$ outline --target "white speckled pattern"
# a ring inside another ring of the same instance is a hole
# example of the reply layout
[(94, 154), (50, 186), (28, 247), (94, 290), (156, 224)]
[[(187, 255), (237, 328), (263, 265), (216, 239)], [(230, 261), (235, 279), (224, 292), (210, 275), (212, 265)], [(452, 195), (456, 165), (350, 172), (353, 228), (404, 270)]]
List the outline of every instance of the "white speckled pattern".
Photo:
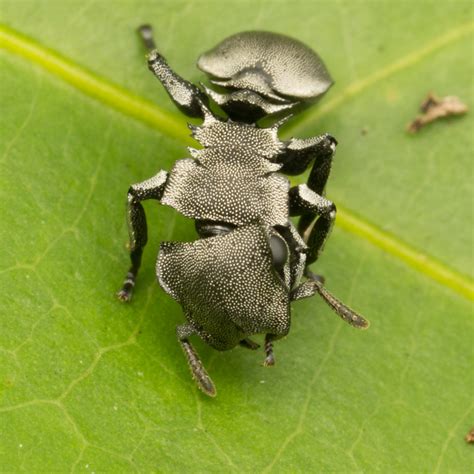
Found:
[(290, 97), (301, 100), (308, 100), (313, 99), (325, 93), (332, 84), (332, 80), (324, 64), (318, 55), (308, 47), (299, 41), (280, 34), (275, 33), (258, 31), (259, 32), (242, 32), (225, 39), (214, 48), (200, 56), (198, 63), (199, 68), (213, 77), (221, 79), (215, 83), (221, 86), (236, 89), (246, 89), (254, 91), (271, 99), (279, 96)]
[(272, 257), (268, 240), (270, 228), (255, 224), (242, 227), (226, 235), (189, 242), (165, 242), (161, 244), (157, 265), (157, 274), (161, 286), (182, 305), (186, 317), (203, 339), (217, 349), (224, 350), (233, 347), (248, 335), (256, 333), (266, 333), (284, 335), (289, 331), (290, 323), (289, 290), (272, 267)]

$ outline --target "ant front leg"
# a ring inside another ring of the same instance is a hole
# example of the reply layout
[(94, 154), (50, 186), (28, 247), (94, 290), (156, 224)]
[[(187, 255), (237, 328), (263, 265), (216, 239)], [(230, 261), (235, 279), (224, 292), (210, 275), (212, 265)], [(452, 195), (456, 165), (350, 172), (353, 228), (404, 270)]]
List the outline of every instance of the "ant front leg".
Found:
[(204, 114), (202, 108), (202, 104), (208, 105), (208, 98), (198, 87), (182, 78), (171, 69), (164, 58), (160, 54), (157, 49), (154, 41), (152, 27), (149, 25), (142, 25), (137, 29), (143, 41), (145, 46), (149, 51), (147, 57), (149, 69), (159, 80), (176, 106), (186, 115), (190, 117), (195, 117), (204, 118)]
[(261, 346), (257, 343), (248, 338), (242, 339), (239, 343), (240, 346), (252, 350), (256, 350)]
[(129, 241), (131, 265), (125, 279), (121, 290), (117, 293), (117, 297), (123, 301), (129, 301), (131, 298), (137, 274), (140, 267), (143, 250), (147, 242), (147, 225), (145, 213), (140, 201), (151, 199), (161, 200), (168, 177), (168, 173), (164, 171), (160, 171), (157, 175), (143, 182), (131, 186), (128, 191), (127, 214), (127, 220), (129, 232)]

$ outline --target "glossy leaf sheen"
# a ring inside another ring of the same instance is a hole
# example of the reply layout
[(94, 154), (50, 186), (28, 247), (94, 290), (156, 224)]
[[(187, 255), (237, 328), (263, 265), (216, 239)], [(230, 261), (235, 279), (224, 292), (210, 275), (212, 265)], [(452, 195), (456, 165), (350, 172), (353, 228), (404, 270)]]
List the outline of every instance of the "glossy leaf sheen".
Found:
[[(292, 330), (286, 339), (275, 344), (276, 367), (262, 368), (263, 353), (239, 349), (219, 354), (198, 341), (194, 341), (218, 388), (218, 397), (212, 401), (196, 391), (173, 330), (183, 319), (180, 307), (158, 288), (153, 270), (159, 240), (194, 240), (192, 223), (167, 208), (146, 203), (151, 236), (133, 303), (124, 306), (113, 298), (127, 267), (124, 197), (130, 183), (143, 180), (187, 154), (183, 145), (158, 126), (154, 129), (83, 94), (54, 75), (11, 52), (1, 52), (0, 181), (2, 251), (0, 259), (2, 329), (0, 333), (0, 455), (2, 471), (163, 472), (312, 472), (317, 471), (472, 472), (474, 451), (462, 438), (474, 423), (473, 384), (473, 330), (471, 302), (352, 233), (337, 226), (315, 270), (325, 275), (329, 289), (372, 321), (369, 331), (356, 331), (339, 320), (317, 297), (294, 304)], [(472, 8), (471, 2), (275, 2), (271, 1), (115, 3), (107, 2), (2, 2), (3, 23), (105, 79), (158, 104), (165, 111), (176, 114), (168, 98), (148, 72), (133, 28), (145, 21), (154, 23), (161, 50), (175, 69), (194, 82), (204, 78), (194, 67), (196, 57), (227, 35), (245, 29), (267, 29), (293, 35), (318, 50), (337, 82), (319, 107), (293, 120), (285, 135), (309, 136), (329, 130), (340, 143), (327, 196), (357, 215), (464, 276), (472, 272), (472, 114), (434, 124), (412, 137), (403, 131), (427, 92), (459, 96), (472, 109)], [(435, 42), (448, 35), (440, 47)]]

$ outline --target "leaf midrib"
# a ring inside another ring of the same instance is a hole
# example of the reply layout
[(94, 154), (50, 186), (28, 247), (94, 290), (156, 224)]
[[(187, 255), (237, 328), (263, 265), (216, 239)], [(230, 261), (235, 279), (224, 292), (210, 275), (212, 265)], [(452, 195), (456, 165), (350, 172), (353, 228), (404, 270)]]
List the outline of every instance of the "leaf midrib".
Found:
[[(192, 143), (184, 120), (152, 103), (78, 65), (54, 51), (43, 46), (37, 42), (4, 25), (0, 25), (0, 45), (7, 50), (32, 61), (86, 94), (127, 115), (145, 123), (169, 137), (176, 139), (186, 144)], [(474, 282), (468, 277), (420, 251), (358, 216), (353, 212), (339, 205), (337, 225), (349, 232), (365, 239), (431, 279), (469, 299), (474, 301)], [(291, 127), (292, 132), (304, 128), (307, 123), (331, 112), (344, 102), (360, 93), (376, 83), (416, 63), (437, 50), (460, 39), (474, 31), (474, 22), (460, 25), (402, 58), (361, 80), (349, 85), (336, 97), (314, 112), (306, 115)]]

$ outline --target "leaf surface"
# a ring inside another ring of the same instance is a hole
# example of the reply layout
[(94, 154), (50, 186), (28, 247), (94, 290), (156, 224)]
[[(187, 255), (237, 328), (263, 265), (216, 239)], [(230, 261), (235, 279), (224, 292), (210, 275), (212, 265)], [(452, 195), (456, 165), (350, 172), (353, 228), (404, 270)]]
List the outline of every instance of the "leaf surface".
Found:
[[(462, 439), (474, 423), (473, 378), (472, 272), (472, 115), (436, 122), (412, 137), (404, 131), (427, 92), (461, 97), (472, 110), (472, 2), (248, 2), (144, 2), (3, 2), (3, 35), (7, 48), (1, 53), (0, 180), (2, 254), (0, 260), (2, 330), (0, 334), (0, 457), (3, 471), (160, 472), (350, 472), (471, 472), (474, 452)], [(167, 208), (146, 203), (151, 235), (133, 302), (124, 306), (113, 298), (127, 267), (124, 197), (129, 184), (149, 177), (187, 155), (183, 141), (188, 132), (165, 93), (147, 71), (134, 28), (145, 21), (154, 24), (161, 51), (179, 73), (195, 82), (205, 79), (193, 65), (198, 55), (232, 32), (250, 29), (272, 30), (295, 36), (319, 51), (337, 83), (318, 106), (291, 121), (284, 135), (309, 136), (330, 130), (340, 144), (327, 195), (342, 209), (340, 221), (315, 269), (326, 276), (328, 288), (372, 322), (369, 330), (361, 333), (343, 324), (317, 297), (294, 304), (290, 337), (275, 344), (276, 368), (262, 368), (263, 354), (238, 349), (220, 354), (196, 340), (197, 349), (217, 385), (218, 397), (211, 401), (196, 391), (173, 330), (183, 319), (180, 307), (156, 285), (154, 266), (159, 240), (194, 240), (193, 224)], [(117, 95), (97, 97), (95, 92), (79, 86), (81, 70), (88, 85), (114, 85)], [(62, 70), (47, 67), (57, 55), (72, 67), (68, 83)], [(419, 266), (403, 261), (402, 249), (410, 249), (426, 260)], [(40, 61), (25, 53), (26, 43), (45, 53)], [(400, 246), (387, 253), (374, 235)], [(457, 279), (472, 292), (453, 290), (452, 279)], [(440, 284), (436, 271), (449, 274)]]

